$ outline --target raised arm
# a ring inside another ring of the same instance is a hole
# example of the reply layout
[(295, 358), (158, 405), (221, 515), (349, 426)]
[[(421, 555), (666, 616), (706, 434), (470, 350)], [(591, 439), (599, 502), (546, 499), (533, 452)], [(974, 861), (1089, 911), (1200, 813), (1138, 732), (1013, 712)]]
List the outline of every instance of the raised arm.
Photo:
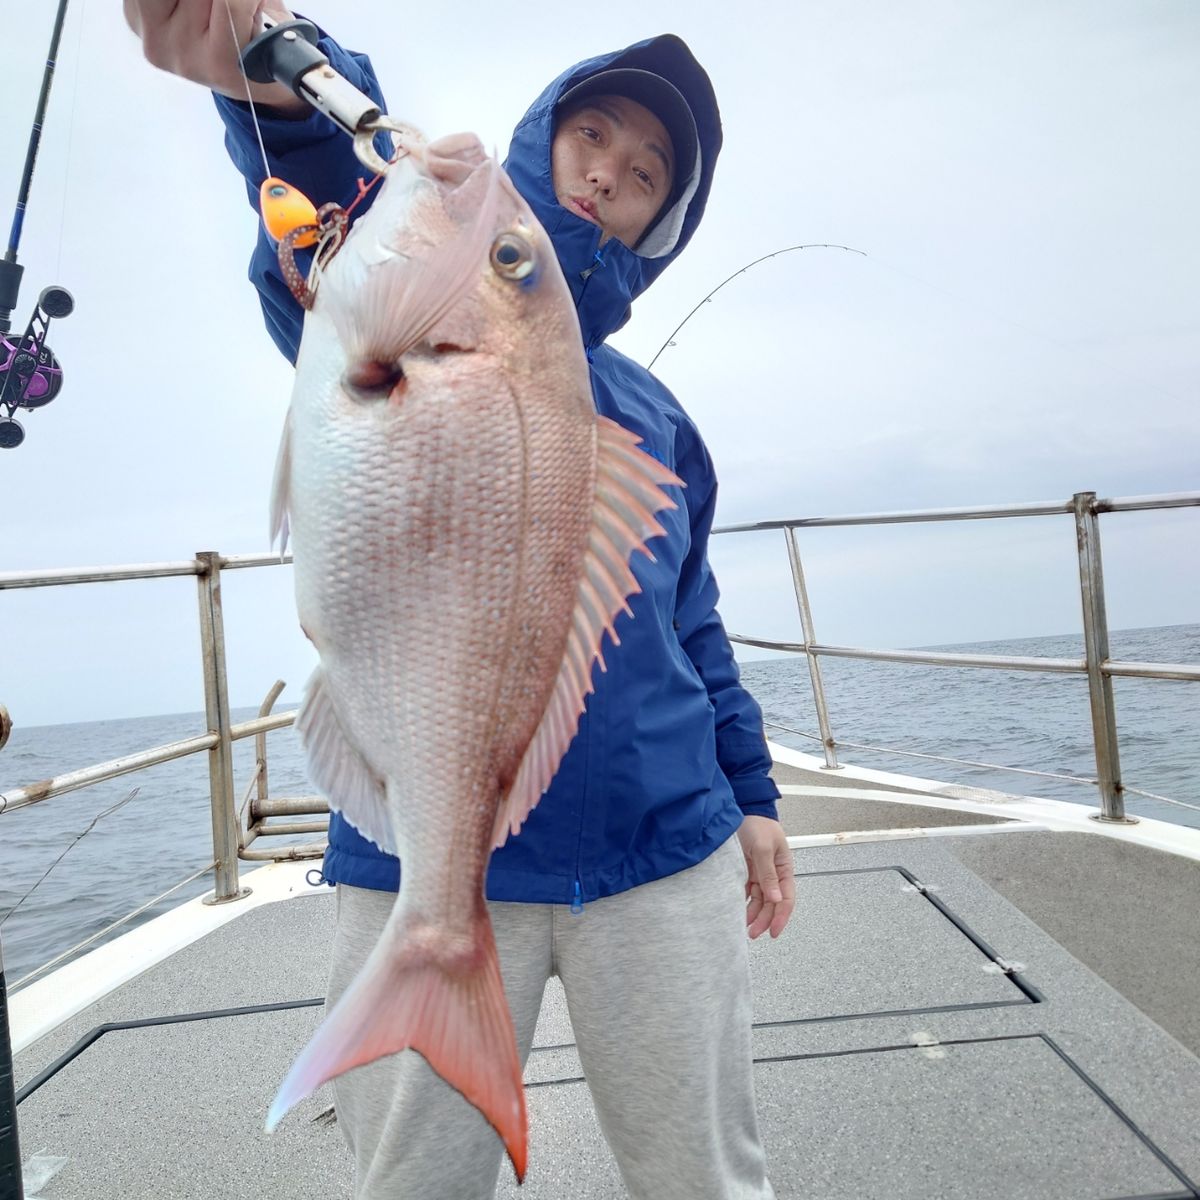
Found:
[[(278, 21), (292, 19), (293, 13), (273, 0), (211, 0), (124, 0), (124, 14), (129, 25), (142, 42), (144, 55), (151, 64), (163, 70), (202, 85), (222, 95), (241, 100), (246, 98), (246, 83), (239, 67), (239, 53), (260, 29), (262, 13)], [(254, 102), (271, 108), (281, 115), (289, 113), (304, 117), (308, 107), (281, 84), (250, 84), (250, 92)]]
[[(357, 180), (368, 173), (355, 156), (352, 140), (321, 114), (280, 85), (249, 85), (255, 111), (247, 102), (247, 85), (239, 66), (238, 54), (259, 29), (263, 12), (280, 21), (293, 15), (274, 0), (229, 0), (238, 39), (236, 49), (224, 0), (124, 0), (127, 20), (141, 39), (146, 57), (154, 65), (211, 89), (226, 130), (225, 145), (235, 166), (244, 177), (249, 203), (257, 212), (259, 189), (268, 172), (302, 191), (317, 207), (331, 201), (347, 207), (357, 194)], [(294, 362), (303, 326), (303, 311), (284, 282), (275, 247), (260, 225), (248, 272), (259, 294), (267, 330), (282, 353)], [(385, 110), (385, 102), (368, 57), (344, 49), (320, 30), (319, 49), (329, 58), (331, 67)], [(375, 146), (384, 157), (391, 153), (386, 137), (381, 135)], [(297, 264), (305, 270), (312, 251), (298, 251)], [(255, 127), (257, 119), (267, 160), (266, 170)], [(356, 217), (368, 208), (373, 192), (357, 210)]]

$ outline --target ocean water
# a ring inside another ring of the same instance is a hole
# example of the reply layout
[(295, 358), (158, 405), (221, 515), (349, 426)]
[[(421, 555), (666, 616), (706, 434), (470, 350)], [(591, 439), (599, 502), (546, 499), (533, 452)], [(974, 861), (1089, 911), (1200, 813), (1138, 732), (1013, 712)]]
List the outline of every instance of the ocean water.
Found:
[[(1067, 779), (1053, 779), (839, 746), (838, 762), (1099, 807), (1095, 763), (1086, 676), (886, 663), (826, 657), (820, 663), (833, 740), (1071, 776)], [(1113, 680), (1122, 780), (1126, 786), (1200, 806), (1200, 682), (1118, 678)], [(771, 740), (820, 757), (820, 741), (783, 731), (778, 726), (816, 736), (818, 726), (806, 658), (743, 664), (742, 680), (762, 706)], [(1110, 631), (1110, 656), (1121, 661), (1200, 664), (1200, 624), (1135, 630)], [(925, 648), (1028, 657), (1081, 658), (1084, 652), (1081, 634)], [(1125, 802), (1130, 813), (1200, 828), (1200, 812), (1132, 795)]]
[[(5, 974), (10, 986), (23, 975), (170, 888), (213, 859), (207, 753), (200, 753), (97, 784), (0, 816), (0, 925)], [(206, 732), (203, 712), (15, 729), (0, 756), (0, 792)], [(296, 733), (290, 727), (267, 736), (269, 795), (276, 797), (312, 795)], [(235, 796), (239, 805), (255, 767), (255, 738), (234, 743)], [(211, 873), (181, 889), (117, 932), (126, 931), (187, 899), (213, 890)], [(136, 791), (136, 795), (76, 841), (98, 815)], [(318, 840), (317, 834), (257, 843), (261, 846)], [(235, 723), (257, 716), (257, 707), (232, 710)], [(66, 855), (42, 882), (36, 882), (66, 849)], [(6, 921), (6, 916), (34, 884), (36, 888)], [(284, 700), (275, 703), (275, 713), (295, 707)], [(243, 871), (259, 864), (243, 863)]]
[[(206, 754), (198, 754), (0, 816), (0, 936), (9, 983), (167, 889), (212, 859)], [(842, 762), (1097, 806), (1097, 789), (1082, 781), (1095, 773), (1085, 678), (825, 659), (822, 668), (834, 739), (1050, 772), (1074, 778), (1049, 779), (847, 748), (839, 751)], [(1119, 679), (1114, 681), (1123, 779), (1128, 785), (1200, 806), (1200, 683)], [(204, 715), (193, 713), (14, 730), (0, 757), (0, 791), (204, 732)], [(773, 726), (816, 735), (817, 725), (806, 663), (798, 658), (743, 664), (742, 679), (763, 707), (773, 741), (819, 755), (819, 743)], [(1200, 624), (1110, 633), (1112, 657), (1138, 661), (1200, 663)], [(311, 795), (294, 729), (267, 735), (271, 796)], [(971, 644), (953, 649), (1029, 656), (1080, 657), (1083, 643), (1074, 635)], [(1126, 806), (1132, 812), (1200, 828), (1200, 813), (1131, 795)], [(239, 800), (254, 770), (254, 742), (251, 738), (234, 745), (235, 792)], [(137, 923), (212, 888), (207, 875), (147, 911)], [(135, 795), (78, 841), (93, 819), (137, 790)], [(10, 917), (5, 916), (65, 850), (65, 856)], [(233, 719), (249, 719), (257, 710), (242, 708)], [(285, 699), (275, 704), (277, 713), (293, 706)]]

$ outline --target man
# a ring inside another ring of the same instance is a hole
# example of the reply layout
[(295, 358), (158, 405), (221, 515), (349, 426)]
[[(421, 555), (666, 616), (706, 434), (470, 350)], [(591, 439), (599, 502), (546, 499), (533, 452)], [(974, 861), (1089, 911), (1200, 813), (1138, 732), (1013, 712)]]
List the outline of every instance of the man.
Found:
[[(641, 436), (644, 448), (686, 481), (678, 509), (658, 515), (667, 533), (633, 566), (642, 589), (618, 624), (621, 645), (603, 647), (607, 664), (558, 773), (521, 832), (493, 856), (487, 879), (489, 908), (522, 1059), (529, 1054), (546, 979), (556, 973), (564, 985), (576, 1042), (601, 1125), (633, 1197), (770, 1200), (754, 1110), (746, 936), (781, 933), (795, 904), (790, 855), (778, 820), (759, 708), (743, 689), (716, 609), (717, 589), (705, 554), (717, 493), (711, 461), (694, 425), (661, 383), (605, 343), (628, 318), (630, 303), (690, 241), (705, 207), (721, 139), (719, 112), (708, 78), (680, 39), (667, 35), (574, 66), (546, 89), (517, 126), (505, 167), (549, 234), (575, 301), (598, 410)], [(500, 1144), (485, 1119), (413, 1054), (400, 1054), (351, 1072), (334, 1082), (338, 1117), (356, 1158), (356, 1196), (480, 1199), (493, 1195), (500, 1164)], [(230, 151), (255, 204), (264, 169), (223, 0), (126, 0), (126, 12), (152, 63), (214, 88)], [(328, 999), (332, 1005), (364, 962), (392, 908), (401, 867), (334, 814), (323, 874), (338, 887), (338, 921)], [(348, 138), (281, 88), (252, 87), (271, 170), (320, 203), (352, 200), (361, 171)], [(270, 333), (294, 362), (303, 316), (282, 279), (273, 248), (261, 232), (250, 266)], [(333, 68), (383, 105), (369, 61), (322, 37)], [(254, 0), (230, 1), (240, 44), (253, 33)]]

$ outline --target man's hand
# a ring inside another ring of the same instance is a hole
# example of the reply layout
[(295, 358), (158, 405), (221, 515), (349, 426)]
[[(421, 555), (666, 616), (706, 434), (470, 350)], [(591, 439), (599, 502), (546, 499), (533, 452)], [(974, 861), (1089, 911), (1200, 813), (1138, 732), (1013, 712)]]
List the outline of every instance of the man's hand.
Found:
[[(279, 21), (292, 19), (292, 14), (276, 0), (227, 0), (201, 0), (124, 0), (125, 20), (142, 41), (145, 58), (156, 67), (236, 99), (246, 100), (247, 86), (239, 65), (239, 53), (260, 30), (260, 14), (264, 13)], [(305, 115), (309, 107), (282, 84), (249, 84), (253, 101), (288, 115)]]
[(792, 854), (779, 821), (762, 816), (745, 816), (737, 832), (747, 865), (747, 922), (749, 935), (753, 940), (769, 929), (772, 938), (778, 937), (786, 925), (795, 906), (795, 886)]

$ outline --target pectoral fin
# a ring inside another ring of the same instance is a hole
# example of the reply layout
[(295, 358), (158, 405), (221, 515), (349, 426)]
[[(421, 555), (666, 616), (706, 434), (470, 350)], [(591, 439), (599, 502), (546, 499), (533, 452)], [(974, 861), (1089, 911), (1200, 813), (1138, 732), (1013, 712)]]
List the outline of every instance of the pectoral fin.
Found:
[(286, 415), (278, 451), (272, 489), (270, 512), (270, 545), (278, 539), (281, 558), (285, 554), (289, 531), (288, 514), (290, 495), (290, 482), (292, 466), (292, 412), (290, 406)]
[(345, 736), (329, 694), (322, 668), (318, 666), (309, 680), (296, 723), (306, 755), (308, 774), (311, 781), (328, 799), (332, 809), (341, 813), (358, 832), (388, 853), (396, 854), (395, 838), (387, 818), (384, 785)]
[(665, 532), (654, 516), (657, 511), (678, 507), (662, 489), (663, 485), (684, 485), (681, 479), (637, 446), (641, 439), (607, 418), (597, 417), (597, 471), (592, 524), (563, 659), (545, 712), (497, 814), (493, 844), (496, 848), (517, 832), (550, 783), (578, 727), (586, 696), (592, 692), (591, 674), (594, 661), (606, 668), (599, 648), (606, 629), (614, 643), (620, 643), (612, 622), (620, 610), (630, 612), (626, 598), (641, 590), (628, 564), (632, 553), (639, 550), (653, 559), (644, 541)]

